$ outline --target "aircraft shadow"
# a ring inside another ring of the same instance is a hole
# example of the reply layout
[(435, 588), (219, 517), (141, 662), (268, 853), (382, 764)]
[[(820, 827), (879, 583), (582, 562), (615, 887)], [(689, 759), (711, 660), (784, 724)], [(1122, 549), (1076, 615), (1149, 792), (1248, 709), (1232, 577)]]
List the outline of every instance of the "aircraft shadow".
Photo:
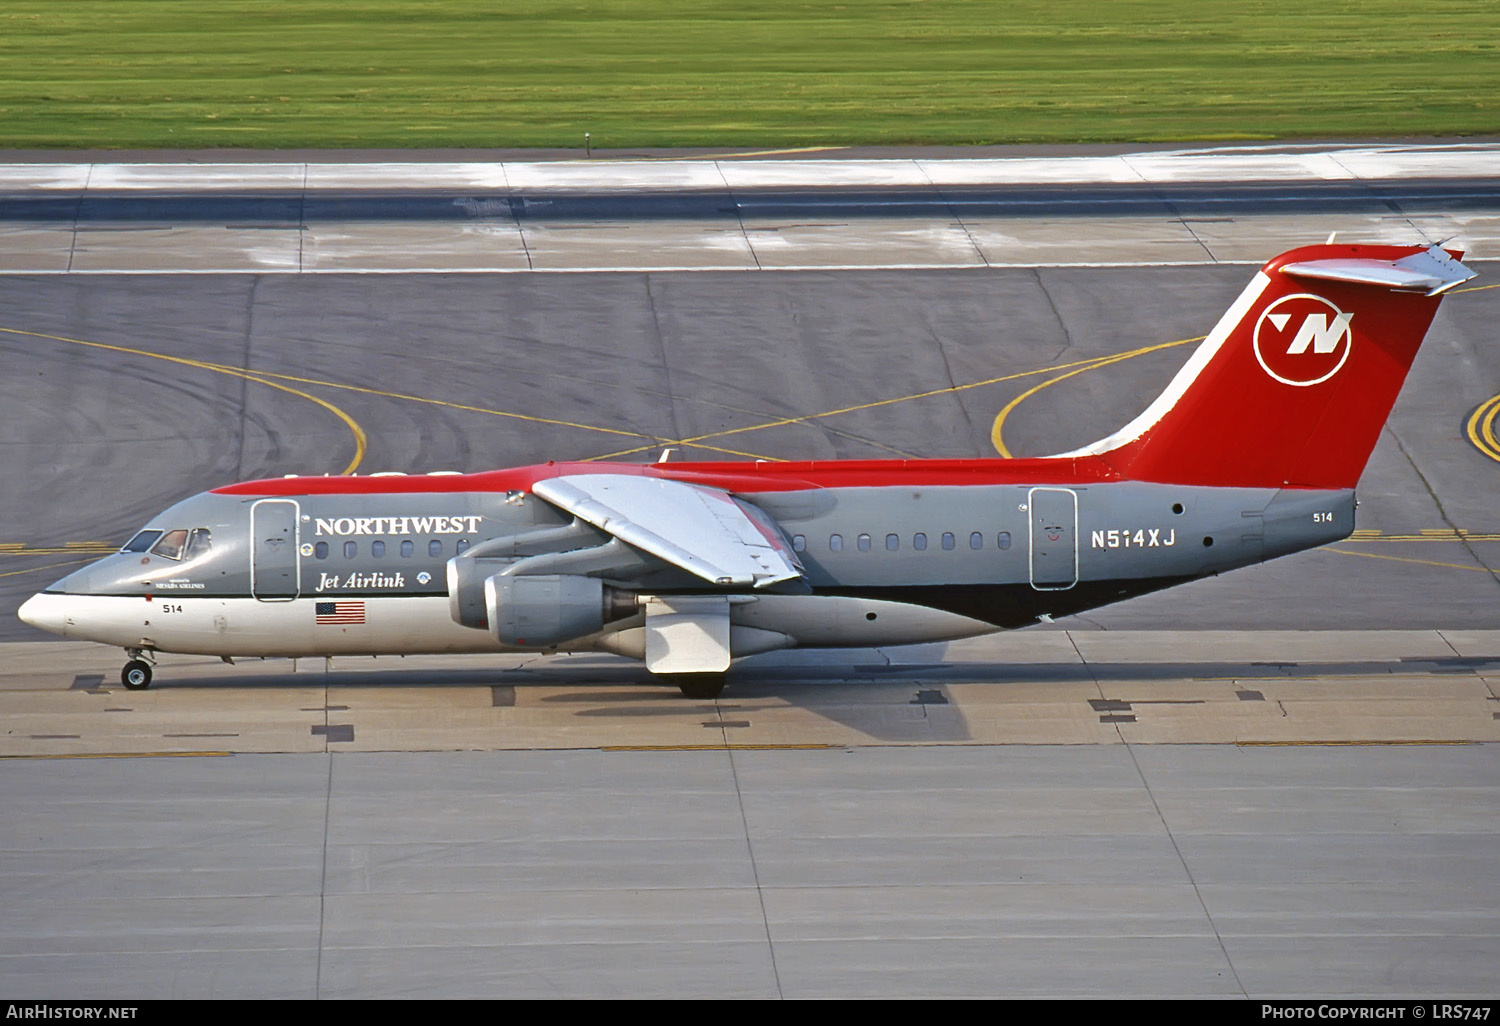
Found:
[(1257, 698), (1255, 682), (1312, 678), (1322, 681), (1401, 675), (1476, 675), (1500, 670), (1500, 655), (1485, 657), (1412, 658), (1399, 661), (1273, 662), (1222, 661), (1068, 664), (997, 662), (875, 664), (815, 662), (756, 665), (753, 659), (731, 670), (726, 688), (718, 700), (684, 699), (674, 687), (653, 680), (637, 664), (590, 659), (555, 662), (533, 667), (501, 668), (332, 670), (328, 672), (191, 676), (159, 675), (152, 688), (164, 690), (326, 687), (332, 705), (340, 688), (489, 688), (494, 707), (514, 706), (527, 689), (549, 689), (537, 701), (588, 721), (676, 718), (687, 712), (703, 712), (706, 726), (743, 727), (754, 719), (756, 702), (773, 700), (859, 731), (881, 742), (962, 742), (971, 736), (961, 709), (950, 700), (949, 685), (1097, 684), (1109, 698), (1129, 701), (1131, 684), (1218, 681), (1234, 686), (1241, 700)]

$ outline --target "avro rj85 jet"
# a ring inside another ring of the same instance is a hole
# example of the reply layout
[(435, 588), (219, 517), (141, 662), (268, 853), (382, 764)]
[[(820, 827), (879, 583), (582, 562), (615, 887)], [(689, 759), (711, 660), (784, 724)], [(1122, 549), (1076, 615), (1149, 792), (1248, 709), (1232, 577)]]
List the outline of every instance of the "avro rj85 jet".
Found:
[(123, 647), (125, 687), (146, 688), (159, 651), (242, 658), (518, 651), (605, 651), (633, 658), (695, 698), (718, 694), (732, 659), (778, 649), (882, 646), (954, 639), (1029, 625), (1346, 538), (1354, 528), (1355, 486), (1445, 291), (1473, 276), (1457, 257), (1438, 248), (1327, 244), (1298, 249), (1266, 262), (1159, 398), (1117, 433), (1082, 449), (1047, 458), (780, 462), (554, 463), (463, 475), (284, 478), (229, 485), (186, 499), (153, 518), (120, 551), (60, 580), (22, 605), (22, 620), (59, 635)]

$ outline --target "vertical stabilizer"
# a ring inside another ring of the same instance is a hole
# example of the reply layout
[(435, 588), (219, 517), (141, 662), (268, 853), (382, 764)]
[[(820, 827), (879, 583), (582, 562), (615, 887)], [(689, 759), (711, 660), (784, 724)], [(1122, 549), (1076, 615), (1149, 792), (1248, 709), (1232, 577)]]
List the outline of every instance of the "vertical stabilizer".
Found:
[(1441, 248), (1347, 245), (1323, 245), (1289, 251), (1265, 264), (1164, 392), (1142, 414), (1115, 434), (1067, 456), (1098, 455), (1127, 478), (1182, 484), (1265, 487), (1353, 488), (1360, 476), (1445, 291), (1473, 277), (1473, 272)]

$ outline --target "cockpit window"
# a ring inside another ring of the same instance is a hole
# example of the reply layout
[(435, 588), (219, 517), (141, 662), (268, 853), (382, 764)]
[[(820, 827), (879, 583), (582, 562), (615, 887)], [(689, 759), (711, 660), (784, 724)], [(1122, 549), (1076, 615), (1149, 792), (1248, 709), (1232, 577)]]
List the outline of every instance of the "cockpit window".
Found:
[(168, 531), (151, 550), (151, 553), (175, 560), (181, 560), (189, 532), (185, 529)]
[(159, 530), (142, 530), (122, 547), (121, 551), (133, 553), (148, 551), (163, 532)]
[(204, 528), (192, 529), (183, 558), (191, 560), (208, 554), (212, 545), (211, 530)]

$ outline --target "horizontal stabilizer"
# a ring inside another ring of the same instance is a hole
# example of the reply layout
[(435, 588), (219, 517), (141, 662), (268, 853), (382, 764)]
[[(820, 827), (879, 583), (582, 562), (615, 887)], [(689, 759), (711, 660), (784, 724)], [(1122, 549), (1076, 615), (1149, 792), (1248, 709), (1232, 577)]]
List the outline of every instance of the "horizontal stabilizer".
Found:
[(1437, 295), (1474, 277), (1476, 273), (1438, 247), (1434, 246), (1394, 261), (1365, 258), (1332, 258), (1285, 264), (1279, 269), (1285, 274), (1295, 277), (1380, 286), (1393, 290), (1420, 292), (1429, 296)]
[(743, 505), (722, 489), (652, 477), (618, 474), (578, 474), (540, 480), (532, 488), (537, 496), (633, 546), (718, 585), (762, 588), (780, 582), (798, 579), (803, 576), (788, 545), (763, 512)]

